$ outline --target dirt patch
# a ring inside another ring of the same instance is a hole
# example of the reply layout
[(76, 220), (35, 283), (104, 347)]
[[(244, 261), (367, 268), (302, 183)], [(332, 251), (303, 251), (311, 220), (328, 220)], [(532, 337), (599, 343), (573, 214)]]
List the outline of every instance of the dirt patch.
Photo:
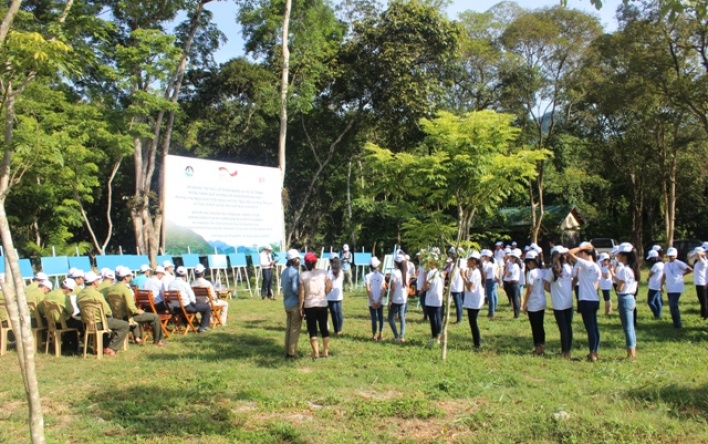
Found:
[(402, 392), (391, 390), (386, 391), (361, 391), (355, 392), (355, 395), (367, 400), (391, 400), (396, 399), (402, 396)]
[(436, 402), (435, 405), (444, 413), (440, 417), (428, 419), (394, 419), (394, 424), (398, 431), (395, 436), (401, 440), (405, 439), (423, 443), (436, 441), (455, 442), (468, 442), (473, 435), (473, 431), (462, 422), (460, 418), (474, 413), (487, 403), (486, 399), (481, 398), (473, 400), (460, 400)]

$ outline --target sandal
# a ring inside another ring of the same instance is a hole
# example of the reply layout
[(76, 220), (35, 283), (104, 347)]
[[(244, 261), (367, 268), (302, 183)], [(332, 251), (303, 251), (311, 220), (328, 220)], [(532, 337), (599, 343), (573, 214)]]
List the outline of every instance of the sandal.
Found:
[(104, 355), (111, 356), (115, 356), (116, 354), (117, 353), (113, 350), (109, 348), (104, 348), (103, 353)]

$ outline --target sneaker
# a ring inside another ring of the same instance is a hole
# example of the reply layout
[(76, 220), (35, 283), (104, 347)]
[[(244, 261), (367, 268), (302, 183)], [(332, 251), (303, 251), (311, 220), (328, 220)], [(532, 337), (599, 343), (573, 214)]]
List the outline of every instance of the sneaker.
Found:
[(196, 331), (199, 333), (203, 333), (208, 332), (208, 328), (200, 328)]

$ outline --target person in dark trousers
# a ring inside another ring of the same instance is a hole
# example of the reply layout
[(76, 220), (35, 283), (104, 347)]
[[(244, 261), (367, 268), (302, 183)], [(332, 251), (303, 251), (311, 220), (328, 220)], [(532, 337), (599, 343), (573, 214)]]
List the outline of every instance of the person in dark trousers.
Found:
[(272, 288), (273, 273), (273, 269), (275, 266), (275, 262), (272, 255), (272, 249), (270, 245), (266, 245), (259, 255), (259, 260), (261, 269), (262, 277), (261, 295), (262, 299), (274, 299)]

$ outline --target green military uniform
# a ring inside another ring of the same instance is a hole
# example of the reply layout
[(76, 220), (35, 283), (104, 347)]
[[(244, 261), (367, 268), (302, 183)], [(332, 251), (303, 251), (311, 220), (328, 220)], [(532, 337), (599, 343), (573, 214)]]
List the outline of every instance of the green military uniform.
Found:
[[(25, 290), (25, 294), (28, 305), (32, 302), (35, 304), (35, 307), (39, 307), (40, 303), (45, 298), (46, 294), (43, 290), (38, 287), (31, 289), (30, 290), (28, 286)], [(30, 310), (30, 314), (34, 314), (32, 310)]]
[[(63, 318), (66, 321), (70, 319), (73, 312), (73, 307), (68, 296), (64, 292), (61, 288), (54, 290), (45, 295), (44, 300), (57, 303), (62, 309)], [(44, 303), (39, 305), (40, 314), (46, 318), (46, 314), (44, 311)], [(59, 319), (54, 319), (55, 322), (59, 322)]]
[(114, 284), (115, 283), (105, 279), (95, 288), (102, 293), (103, 293), (104, 297), (108, 294), (104, 291), (114, 285)]
[[(118, 282), (105, 290), (104, 294), (105, 296), (117, 294), (123, 298), (123, 310), (126, 315), (132, 315), (134, 321), (139, 324), (145, 322), (150, 323), (153, 333), (154, 341), (160, 341), (162, 338), (162, 331), (159, 318), (156, 314), (145, 312), (138, 314), (139, 310), (135, 303), (135, 298), (132, 289), (124, 282)], [(142, 329), (140, 328), (136, 333), (136, 339), (142, 339)]]
[[(107, 318), (107, 327), (115, 333), (107, 347), (117, 352), (123, 342), (129, 331), (129, 324), (125, 321), (112, 318), (112, 312), (103, 295), (94, 287), (90, 285), (80, 291), (77, 297), (77, 303), (80, 307), (81, 302), (86, 301), (94, 301), (102, 304), (104, 312)], [(96, 321), (101, 321), (98, 317)]]
[(33, 289), (37, 289), (39, 286), (39, 281), (33, 280), (30, 284), (25, 287), (25, 291), (27, 292)]
[[(0, 322), (8, 321), (9, 320), (8, 315), (5, 309), (4, 308), (0, 310)], [(0, 301), (0, 305), (4, 305), (5, 301), (4, 297), (4, 293), (0, 290)]]

